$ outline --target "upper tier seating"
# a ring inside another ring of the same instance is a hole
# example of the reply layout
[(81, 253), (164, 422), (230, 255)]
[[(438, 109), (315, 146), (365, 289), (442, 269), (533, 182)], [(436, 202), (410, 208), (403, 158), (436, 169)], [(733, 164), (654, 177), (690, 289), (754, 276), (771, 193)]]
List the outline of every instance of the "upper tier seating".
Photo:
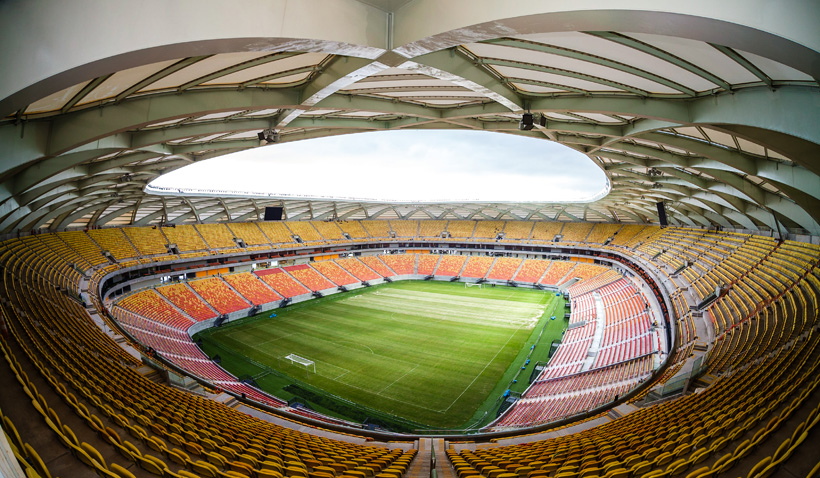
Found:
[[(379, 256), (360, 256), (358, 259), (371, 269), (381, 276), (384, 277), (391, 277), (396, 275)], [(410, 265), (410, 269), (411, 273), (414, 265), (411, 261)]]
[[(425, 220), (423, 221), (418, 221), (419, 226), (418, 233), (418, 237), (440, 237), (445, 230), (448, 221), (438, 220)], [(394, 221), (391, 221), (391, 225)]]
[(208, 247), (202, 239), (200, 235), (194, 227), (190, 225), (179, 225), (174, 227), (161, 227), (162, 231), (167, 238), (170, 244), (176, 244), (180, 252), (207, 250)]
[(102, 254), (102, 251), (98, 245), (92, 241), (90, 237), (85, 232), (79, 231), (71, 231), (69, 232), (61, 232), (56, 234), (61, 240), (80, 256), (85, 261), (93, 266), (97, 266), (110, 263)]
[(476, 221), (466, 220), (450, 220), (447, 224), (447, 232), (449, 232), (450, 236), (454, 238), (471, 238), (476, 225)]
[(289, 247), (294, 245), (293, 232), (286, 226), (284, 222), (274, 221), (266, 221), (257, 223), (260, 229), (271, 242), (272, 244), (279, 245), (279, 247)]
[(165, 246), (168, 242), (166, 238), (158, 227), (153, 226), (151, 227), (132, 227), (122, 228), (123, 231), (138, 250), (141, 255), (147, 255), (164, 254), (168, 252)]
[(530, 238), (535, 224), (533, 221), (507, 221), (504, 228), (503, 232), (506, 240), (526, 240)]
[(207, 305), (198, 297), (194, 293), (184, 282), (179, 284), (174, 284), (157, 288), (156, 290), (180, 309), (197, 321), (207, 320), (218, 316), (218, 314)]
[(482, 220), (480, 221), (476, 221), (476, 226), (472, 236), (475, 239), (495, 239), (500, 232), (504, 229), (505, 223), (504, 221), (486, 221)]
[(534, 241), (545, 242), (552, 242), (555, 236), (560, 233), (563, 228), (565, 223), (561, 222), (535, 222), (531, 235), (531, 239)]
[(288, 266), (283, 268), (286, 272), (290, 274), (302, 284), (313, 291), (319, 291), (336, 287), (332, 283), (323, 277), (308, 265), (304, 264), (302, 265)]
[(489, 271), (495, 260), (495, 257), (483, 256), (470, 256), (468, 259), (461, 275), (462, 277), (471, 278), (484, 278)]
[(517, 274), (513, 279), (515, 281), (529, 283), (537, 283), (541, 278), (550, 266), (552, 261), (548, 260), (532, 259), (525, 259)]
[(384, 276), (378, 274), (380, 273), (375, 272), (365, 264), (357, 258), (353, 258), (337, 259), (335, 262), (350, 274), (354, 276), (359, 281), (369, 281), (379, 279)]
[(390, 227), (397, 237), (415, 237), (420, 236), (419, 231), (419, 221), (413, 220), (390, 220), (388, 223)]
[(512, 280), (513, 276), (521, 265), (522, 263), (522, 259), (509, 257), (501, 257), (496, 260), (487, 276), (488, 279), (509, 281)]
[(416, 254), (390, 254), (386, 255), (379, 255), (378, 257), (397, 275), (406, 275), (415, 273), (416, 265)]
[(333, 261), (322, 261), (320, 262), (315, 262), (311, 263), (312, 267), (335, 284), (335, 285), (340, 286), (348, 285), (361, 282), (348, 273)]
[(291, 277), (280, 268), (266, 269), (254, 271), (257, 275), (277, 292), (285, 298), (291, 298), (299, 295), (311, 293), (310, 291)]
[(183, 315), (175, 308), (170, 304), (161, 298), (154, 290), (148, 289), (124, 297), (116, 303), (116, 306), (144, 317), (174, 328), (184, 330), (194, 323), (193, 321)]
[(292, 232), (292, 234), (299, 236), (303, 242), (311, 243), (312, 242), (323, 242), (323, 239), (314, 226), (315, 221), (307, 222), (297, 222), (286, 222), (287, 226)]
[(390, 237), (390, 225), (387, 221), (367, 220), (359, 221), (370, 237), (375, 238), (385, 238)]
[(610, 245), (615, 246), (624, 246), (630, 241), (634, 238), (646, 228), (646, 226), (640, 225), (624, 225), (620, 230), (615, 233), (614, 239)]
[(213, 249), (224, 248), (235, 248), (236, 244), (234, 241), (234, 237), (230, 229), (224, 224), (199, 224), (194, 226), (203, 238), (209, 247)]
[(101, 249), (110, 252), (118, 262), (130, 258), (139, 256), (137, 250), (133, 247), (128, 239), (120, 228), (106, 228), (102, 229), (95, 229), (88, 232), (89, 236), (98, 244)]
[(270, 246), (270, 242), (256, 223), (250, 222), (245, 222), (241, 223), (231, 223), (227, 224), (235, 237), (242, 240), (249, 246)]
[(279, 301), (283, 298), (268, 287), (255, 275), (249, 272), (243, 272), (245, 273), (231, 274), (222, 277), (227, 283), (253, 305), (259, 305)]
[(368, 237), (367, 232), (360, 221), (351, 221), (344, 220), (336, 222), (337, 225), (343, 232), (348, 234), (352, 239), (362, 239)]
[(439, 260), (441, 256), (437, 254), (418, 254), (418, 260), (417, 273), (424, 275), (431, 275), (435, 273)]
[(562, 237), (561, 242), (584, 242), (586, 238), (592, 229), (593, 224), (587, 223), (566, 223), (561, 231)]
[(342, 231), (335, 221), (310, 221), (310, 222), (326, 241), (335, 242), (346, 240), (342, 235)]
[(620, 230), (622, 226), (619, 224), (595, 224), (587, 237), (585, 242), (590, 243), (602, 244)]
[[(467, 257), (459, 255), (442, 255), (435, 273), (436, 275), (447, 276), (459, 276), (467, 259)], [(421, 274), (421, 263), (419, 267)]]

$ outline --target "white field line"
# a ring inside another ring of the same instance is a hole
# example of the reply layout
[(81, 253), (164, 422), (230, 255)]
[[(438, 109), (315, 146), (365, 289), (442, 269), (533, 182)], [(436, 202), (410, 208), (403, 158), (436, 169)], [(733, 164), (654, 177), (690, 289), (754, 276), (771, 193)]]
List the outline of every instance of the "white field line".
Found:
[[(382, 392), (383, 392), (402, 379), (417, 368), (419, 364), (417, 364), (403, 374), (392, 382), (377, 393), (377, 395), (382, 396)], [(386, 397), (389, 398), (391, 397)]]
[(475, 377), (465, 389), (459, 395), (443, 412), (447, 412), (466, 392), (473, 384), (478, 378), (495, 359), (500, 352), (504, 349), (509, 342), (518, 331), (521, 327), (519, 327), (508, 339), (503, 346), (499, 348), (499, 349), (493, 357), (483, 368)]

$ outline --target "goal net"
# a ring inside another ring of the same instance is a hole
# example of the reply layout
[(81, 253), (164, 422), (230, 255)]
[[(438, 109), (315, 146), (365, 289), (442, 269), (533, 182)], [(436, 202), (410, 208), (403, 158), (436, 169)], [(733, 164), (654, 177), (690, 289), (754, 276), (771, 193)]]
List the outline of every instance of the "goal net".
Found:
[(480, 288), (478, 289), (483, 289), (483, 284), (479, 283), (475, 283), (465, 282), (465, 288), (476, 287)]
[(312, 365), (314, 373), (316, 373), (315, 362), (295, 354), (289, 354), (284, 358), (290, 360), (291, 364), (297, 363), (298, 364), (304, 365), (307, 371)]

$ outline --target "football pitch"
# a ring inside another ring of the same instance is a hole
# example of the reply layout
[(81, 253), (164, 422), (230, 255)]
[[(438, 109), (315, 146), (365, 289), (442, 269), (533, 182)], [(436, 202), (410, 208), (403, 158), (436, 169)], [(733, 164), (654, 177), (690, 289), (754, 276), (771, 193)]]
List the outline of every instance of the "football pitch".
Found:
[[(563, 316), (563, 300), (550, 292), (508, 287), (465, 288), (464, 284), (427, 281), (400, 281), (304, 302), (202, 332), (194, 338), (203, 338), (202, 348), (210, 356), (220, 354), (223, 367), (240, 378), (252, 377), (261, 388), (284, 399), (296, 397), (318, 411), (359, 421), (394, 416), (407, 420), (406, 428), (462, 428), (494, 419), (498, 400), (518, 371), (523, 382), (529, 382), (529, 369), (522, 370), (523, 363), (531, 352), (548, 350), (551, 340), (560, 340), (565, 320), (548, 320), (551, 315)], [(290, 353), (314, 361), (316, 370), (285, 359)]]

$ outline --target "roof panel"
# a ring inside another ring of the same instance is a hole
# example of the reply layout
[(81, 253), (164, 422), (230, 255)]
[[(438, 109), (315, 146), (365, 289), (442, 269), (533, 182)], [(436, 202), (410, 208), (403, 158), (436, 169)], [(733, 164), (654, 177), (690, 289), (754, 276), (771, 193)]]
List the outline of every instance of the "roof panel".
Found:
[(494, 65), (490, 67), (500, 75), (510, 78), (520, 78), (533, 80), (576, 88), (582, 89), (588, 91), (625, 91), (622, 89), (589, 81), (556, 74), (540, 72), (521, 68)]
[(91, 81), (90, 80), (70, 87), (48, 96), (33, 103), (28, 106), (25, 111), (26, 114), (32, 114), (59, 110)]
[(759, 81), (759, 79), (750, 72), (738, 64), (730, 60), (722, 53), (707, 43), (682, 38), (640, 33), (626, 33), (631, 37), (670, 53), (716, 75), (731, 84), (739, 84)]
[(173, 64), (177, 60), (171, 60), (137, 67), (115, 73), (87, 95), (77, 104), (80, 105), (113, 97), (149, 76)]
[(808, 81), (813, 82), (814, 80), (811, 76), (778, 62), (747, 52), (737, 50), (737, 52), (756, 66), (766, 74), (771, 80), (790, 81)]
[(492, 58), (499, 58), (545, 66), (584, 74), (616, 82), (649, 92), (667, 94), (677, 94), (679, 91), (645, 78), (616, 69), (577, 59), (554, 54), (504, 46), (480, 43), (475, 43), (465, 46), (479, 57)]
[(150, 91), (159, 89), (174, 88), (217, 71), (270, 54), (272, 52), (240, 52), (236, 53), (218, 54), (195, 63), (153, 83), (139, 91)]
[(585, 52), (603, 58), (620, 62), (666, 78), (697, 91), (709, 90), (717, 86), (713, 83), (678, 66), (649, 54), (608, 40), (581, 32), (555, 32), (546, 34), (524, 35), (517, 38)]
[(205, 85), (228, 84), (243, 83), (258, 78), (308, 66), (319, 65), (328, 55), (317, 53), (304, 53), (241, 70), (215, 79), (202, 84)]

